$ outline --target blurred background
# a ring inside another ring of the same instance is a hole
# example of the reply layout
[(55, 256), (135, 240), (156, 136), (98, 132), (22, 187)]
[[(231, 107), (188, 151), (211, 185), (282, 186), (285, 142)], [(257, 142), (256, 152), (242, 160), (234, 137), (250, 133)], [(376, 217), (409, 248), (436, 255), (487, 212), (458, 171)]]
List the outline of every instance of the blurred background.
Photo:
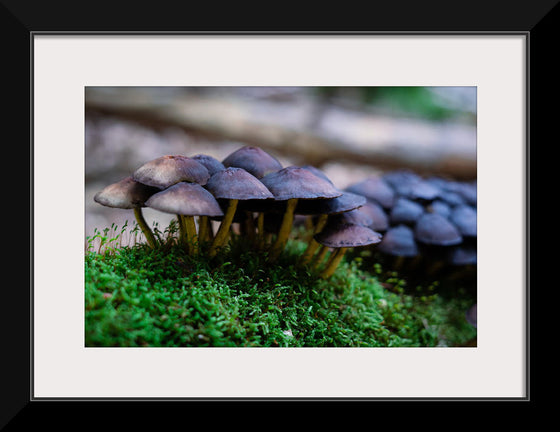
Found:
[[(309, 164), (321, 169), (341, 189), (366, 177), (397, 169), (408, 169), (422, 175), (436, 175), (457, 180), (476, 180), (476, 87), (87, 87), (85, 93), (85, 236), (92, 236), (95, 229), (101, 230), (114, 224), (122, 228), (126, 220), (133, 223), (133, 211), (107, 208), (94, 202), (92, 197), (102, 188), (127, 176), (147, 161), (168, 154), (194, 155), (204, 153), (222, 160), (231, 152), (244, 145), (258, 146), (277, 157), (284, 166)], [(145, 208), (144, 214), (149, 224), (157, 224), (162, 231), (174, 217)]]

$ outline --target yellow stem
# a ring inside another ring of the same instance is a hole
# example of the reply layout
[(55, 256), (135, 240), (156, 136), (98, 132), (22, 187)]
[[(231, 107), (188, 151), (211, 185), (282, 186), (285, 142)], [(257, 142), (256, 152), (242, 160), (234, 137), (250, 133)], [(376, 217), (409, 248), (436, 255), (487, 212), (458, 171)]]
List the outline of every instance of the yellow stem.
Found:
[(228, 207), (219, 227), (217, 231), (209, 251), (209, 256), (211, 257), (215, 256), (219, 248), (221, 248), (225, 242), (228, 236), (230, 228), (237, 208), (238, 200), (233, 199), (229, 201)]
[(313, 235), (321, 231), (323, 228), (329, 216), (323, 213), (319, 218), (312, 233), (308, 246), (306, 250), (302, 255), (300, 263), (303, 265), (308, 264), (311, 260), (316, 251), (320, 245), (313, 237)]
[(138, 224), (144, 234), (149, 245), (152, 249), (156, 248), (157, 242), (153, 233), (146, 222), (142, 212), (141, 207), (134, 207), (134, 213), (135, 217)]
[(279, 231), (276, 240), (271, 249), (269, 256), (270, 260), (276, 260), (283, 250), (287, 242), (290, 233), (292, 228), (294, 217), (294, 211), (297, 205), (298, 198), (288, 199), (286, 208)]
[(331, 256), (324, 270), (321, 272), (320, 277), (324, 279), (328, 279), (333, 275), (339, 264), (343, 258), (346, 252), (347, 248), (341, 247), (336, 250)]
[(184, 215), (183, 218), (185, 226), (186, 236), (187, 234), (187, 240), (190, 252), (194, 256), (198, 255), (198, 238), (194, 216)]
[(315, 256), (313, 265), (317, 270), (321, 264), (325, 257), (329, 251), (329, 247), (322, 245), (321, 246), (319, 253)]

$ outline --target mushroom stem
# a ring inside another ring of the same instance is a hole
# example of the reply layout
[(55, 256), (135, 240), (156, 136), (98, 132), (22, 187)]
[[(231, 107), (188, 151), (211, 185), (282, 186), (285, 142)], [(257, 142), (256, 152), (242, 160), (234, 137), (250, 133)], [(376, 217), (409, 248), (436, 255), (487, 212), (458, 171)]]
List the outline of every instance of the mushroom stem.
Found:
[(329, 251), (329, 247), (325, 246), (326, 245), (321, 245), (319, 253), (315, 256), (313, 267), (317, 269), (321, 264), (325, 257)]
[(201, 242), (205, 242), (209, 241), (210, 237), (210, 222), (208, 217), (206, 216), (200, 216), (199, 219), (199, 231), (198, 235), (200, 243)]
[(195, 219), (194, 220), (194, 216), (188, 215), (184, 215), (183, 217), (189, 250), (192, 255), (198, 255), (198, 238)]
[(313, 231), (312, 235), (307, 248), (303, 254), (302, 253), (300, 264), (304, 265), (309, 263), (316, 251), (320, 245), (313, 237), (313, 235), (321, 231), (326, 223), (328, 218), (328, 214), (321, 214), (318, 219)]
[(278, 232), (277, 238), (271, 249), (269, 256), (270, 260), (276, 260), (284, 248), (287, 242), (293, 224), (294, 216), (294, 212), (297, 205), (298, 199), (296, 198), (288, 199), (286, 208), (279, 231)]
[(216, 255), (218, 249), (222, 247), (226, 240), (228, 236), (229, 232), (237, 207), (238, 203), (238, 199), (230, 199), (229, 202), (228, 207), (224, 216), (217, 231), (209, 251), (209, 256), (212, 257)]
[(253, 213), (249, 211), (244, 212), (246, 217), (245, 216), (244, 225), (246, 234), (248, 237), (249, 242), (253, 243), (255, 240), (255, 236), (256, 230), (254, 222)]
[(177, 218), (179, 229), (179, 243), (182, 244), (186, 244), (186, 233), (185, 226), (183, 218), (183, 216), (179, 214), (177, 214)]
[(141, 207), (134, 207), (134, 212), (135, 218), (139, 226), (144, 234), (149, 245), (152, 249), (156, 248), (157, 243), (154, 235), (152, 231), (149, 227), (143, 215)]
[(324, 279), (328, 279), (333, 275), (336, 269), (343, 258), (347, 250), (347, 247), (341, 247), (336, 250), (331, 256), (329, 260), (326, 265), (325, 269), (321, 272), (320, 277)]
[(257, 245), (259, 250), (263, 250), (265, 242), (264, 221), (264, 212), (260, 212), (259, 214), (258, 212), (257, 223)]

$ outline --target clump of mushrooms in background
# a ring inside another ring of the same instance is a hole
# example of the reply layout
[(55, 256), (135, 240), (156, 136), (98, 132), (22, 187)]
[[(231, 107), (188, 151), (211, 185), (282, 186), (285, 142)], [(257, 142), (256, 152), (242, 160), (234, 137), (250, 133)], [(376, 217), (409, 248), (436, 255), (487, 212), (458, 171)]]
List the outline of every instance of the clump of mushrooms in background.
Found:
[[(247, 242), (267, 254), (269, 262), (276, 262), (284, 250), (294, 225), (294, 217), (304, 217), (310, 234), (299, 264), (317, 270), (322, 278), (331, 277), (348, 249), (374, 246), (375, 253), (391, 257), (393, 266), (400, 268), (406, 260), (426, 260), (422, 268), (436, 268), (445, 262), (454, 265), (476, 265), (476, 182), (461, 182), (435, 177), (425, 178), (408, 171), (393, 171), (380, 175), (372, 175), (340, 191), (322, 171), (312, 166), (283, 166), (275, 157), (258, 147), (243, 146), (220, 161), (209, 155), (201, 154), (190, 157), (179, 155), (162, 156), (141, 166), (128, 177), (105, 188), (94, 196), (95, 201), (106, 206), (132, 210), (150, 248), (157, 248), (159, 243), (143, 217), (142, 208), (147, 207), (176, 215), (179, 228), (178, 240), (190, 255), (206, 254), (212, 259), (227, 247), (235, 226)], [(213, 224), (219, 227), (214, 234)]]

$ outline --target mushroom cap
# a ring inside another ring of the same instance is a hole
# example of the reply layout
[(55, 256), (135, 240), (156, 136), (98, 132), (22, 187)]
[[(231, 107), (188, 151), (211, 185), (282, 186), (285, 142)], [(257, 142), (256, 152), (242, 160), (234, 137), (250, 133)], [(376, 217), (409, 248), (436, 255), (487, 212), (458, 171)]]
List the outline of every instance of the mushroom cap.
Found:
[(477, 251), (476, 247), (470, 246), (458, 245), (452, 247), (449, 251), (447, 255), (447, 260), (450, 264), (458, 266), (467, 265), (472, 265), (477, 263)]
[(335, 198), (341, 196), (342, 192), (335, 187), (329, 182), (315, 175), (307, 169), (295, 166), (290, 166), (268, 174), (261, 178), (261, 182), (265, 185), (274, 196), (276, 200), (282, 201), (295, 198), (300, 199), (320, 199)]
[(397, 170), (383, 175), (382, 178), (395, 190), (396, 194), (413, 200), (417, 200), (430, 201), (438, 197), (441, 191), (436, 182), (422, 179), (419, 175), (407, 170)]
[(283, 166), (275, 157), (258, 147), (244, 146), (228, 155), (221, 163), (226, 167), (233, 167), (242, 168), (254, 176), (259, 179), (272, 172), (280, 170)]
[(365, 196), (367, 198), (380, 204), (384, 208), (390, 208), (394, 205), (395, 193), (389, 184), (382, 178), (378, 176), (371, 176), (357, 183), (348, 186), (345, 190), (354, 193)]
[(355, 213), (362, 213), (368, 216), (373, 221), (368, 226), (375, 231), (382, 232), (386, 231), (390, 226), (389, 222), (389, 218), (387, 214), (379, 203), (373, 201), (367, 200), (367, 203), (355, 210)]
[(228, 167), (212, 175), (205, 186), (208, 191), (210, 191), (215, 198), (220, 199), (254, 200), (273, 199), (273, 195), (261, 181), (244, 169), (235, 167)]
[(214, 196), (200, 185), (196, 183), (181, 182), (173, 185), (168, 188), (153, 195), (146, 201), (146, 206), (163, 212), (168, 213), (192, 216), (207, 216), (214, 217), (223, 215), (223, 211)]
[(414, 233), (412, 229), (405, 225), (399, 225), (390, 228), (384, 235), (383, 238), (378, 247), (379, 250), (384, 253), (396, 256), (416, 256), (418, 253), (418, 247), (414, 238)]
[(141, 183), (158, 188), (162, 190), (180, 182), (191, 182), (203, 185), (207, 182), (210, 176), (207, 168), (199, 162), (189, 157), (178, 155), (167, 155), (155, 159), (146, 163), (137, 169), (132, 175), (133, 179)]
[(416, 222), (414, 230), (415, 238), (419, 241), (426, 244), (433, 245), (448, 246), (458, 244), (462, 242), (462, 237), (458, 230), (448, 219), (437, 213), (424, 213)]
[(476, 209), (468, 205), (460, 205), (453, 208), (449, 217), (450, 221), (456, 226), (461, 234), (466, 237), (477, 237), (477, 213)]
[(420, 204), (414, 201), (404, 197), (398, 197), (395, 201), (394, 205), (390, 212), (390, 220), (393, 225), (407, 224), (413, 225), (424, 212), (424, 207)]
[(318, 177), (322, 178), (327, 181), (333, 184), (333, 183), (323, 171), (311, 165), (304, 165), (300, 167), (310, 171)]
[(94, 201), (102, 205), (115, 208), (130, 209), (137, 207), (144, 207), (146, 200), (155, 193), (159, 191), (159, 189), (137, 182), (129, 176), (118, 182), (108, 185), (94, 196)]
[(225, 169), (225, 166), (218, 160), (212, 156), (204, 154), (199, 154), (192, 156), (192, 158), (206, 167), (208, 171), (210, 176), (221, 170)]
[(451, 207), (449, 203), (442, 199), (437, 199), (432, 202), (426, 207), (426, 211), (433, 213), (437, 213), (440, 214), (445, 217), (449, 217), (451, 213)]
[(357, 247), (379, 243), (383, 235), (365, 226), (352, 224), (340, 223), (332, 223), (329, 221), (323, 229), (322, 231), (314, 235), (314, 239), (319, 243), (325, 246), (334, 248), (347, 247)]
[(311, 200), (304, 200), (298, 201), (295, 211), (296, 214), (308, 215), (317, 214), (333, 214), (345, 212), (356, 209), (364, 205), (367, 201), (365, 197), (349, 192), (345, 192), (343, 191), (341, 196), (335, 198)]
[(368, 227), (373, 224), (373, 217), (369, 213), (360, 211), (362, 208), (358, 208), (346, 212), (334, 214), (329, 216), (329, 221), (334, 223), (359, 225), (363, 226)]

